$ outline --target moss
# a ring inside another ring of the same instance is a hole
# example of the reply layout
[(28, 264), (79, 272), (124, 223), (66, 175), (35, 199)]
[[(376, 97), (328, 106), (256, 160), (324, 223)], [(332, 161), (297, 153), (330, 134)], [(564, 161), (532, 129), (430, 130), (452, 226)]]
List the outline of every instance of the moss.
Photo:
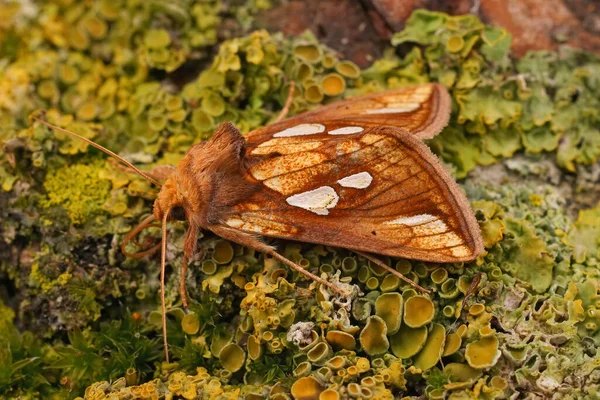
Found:
[[(15, 327), (13, 321), (15, 317), (14, 311), (0, 301), (0, 357), (3, 361), (0, 365), (0, 390), (4, 393), (26, 394), (30, 389), (38, 386), (37, 381), (44, 381), (52, 376), (45, 375), (39, 368), (44, 358), (46, 358), (46, 352), (40, 340), (34, 336), (33, 332), (19, 332)], [(46, 394), (49, 392), (42, 387), (40, 393)]]

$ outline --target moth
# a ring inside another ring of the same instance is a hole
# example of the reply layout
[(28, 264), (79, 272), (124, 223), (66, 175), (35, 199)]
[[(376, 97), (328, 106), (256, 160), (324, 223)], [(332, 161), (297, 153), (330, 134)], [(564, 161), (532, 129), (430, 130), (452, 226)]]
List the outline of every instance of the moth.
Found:
[[(437, 158), (423, 142), (439, 133), (449, 121), (451, 99), (445, 88), (438, 83), (416, 85), (337, 102), (256, 130), (244, 136), (230, 123), (220, 124), (209, 141), (193, 145), (176, 167), (162, 172), (164, 184), (97, 144), (84, 140), (124, 162), (136, 172), (161, 187), (154, 204), (153, 213), (128, 235), (127, 240), (151, 224), (160, 222), (162, 228), (161, 255), (161, 292), (165, 353), (168, 362), (164, 293), (164, 281), (166, 258), (167, 223), (172, 220), (186, 220), (189, 226), (185, 236), (182, 276), (179, 289), (183, 304), (187, 305), (185, 279), (188, 263), (195, 251), (198, 230), (208, 230), (223, 238), (271, 256), (312, 279), (340, 293), (338, 288), (283, 256), (263, 240), (263, 236), (341, 247), (358, 252), (395, 273), (399, 273), (368, 253), (441, 263), (471, 261), (483, 251), (483, 242), (477, 222), (464, 194)], [(156, 247), (141, 254), (150, 254)]]

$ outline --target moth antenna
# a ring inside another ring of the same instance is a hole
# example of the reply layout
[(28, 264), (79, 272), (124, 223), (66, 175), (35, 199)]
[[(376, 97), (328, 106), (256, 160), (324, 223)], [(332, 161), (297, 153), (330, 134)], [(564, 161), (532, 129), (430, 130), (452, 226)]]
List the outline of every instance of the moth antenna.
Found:
[(126, 165), (130, 168), (136, 173), (150, 182), (158, 186), (158, 187), (162, 187), (161, 183), (149, 176), (122, 157), (108, 149), (78, 134), (67, 130), (58, 126), (52, 124), (38, 117), (32, 116), (31, 118), (54, 130), (62, 132), (83, 141), (88, 144), (115, 158), (116, 159)]
[(136, 253), (130, 253), (126, 251), (126, 247), (130, 241), (132, 241), (138, 233), (151, 226), (160, 227), (160, 225), (151, 223), (157, 219), (153, 216), (155, 215), (151, 215), (146, 218), (124, 237), (121, 247), (121, 251), (126, 257), (137, 258), (141, 258), (145, 256), (150, 255), (156, 252), (161, 246), (161, 242), (144, 251)]
[(295, 83), (292, 79), (289, 82), (289, 90), (287, 98), (285, 103), (284, 106), (280, 112), (278, 116), (273, 123), (276, 123), (282, 121), (288, 113), (292, 103), (295, 90)]
[(166, 258), (167, 225), (167, 221), (170, 210), (169, 208), (164, 214), (162, 221), (162, 230), (161, 253), (161, 267), (160, 278), (161, 298), (162, 320), (163, 342), (165, 353), (166, 362), (169, 363), (168, 341), (167, 338), (166, 314), (165, 295), (165, 280)]
[(430, 293), (431, 291), (422, 287), (415, 282), (406, 277), (402, 274), (389, 266), (379, 259), (368, 254), (360, 251), (354, 251), (358, 254), (377, 265), (383, 268), (394, 275), (401, 279), (410, 285), (419, 290), (426, 293)]

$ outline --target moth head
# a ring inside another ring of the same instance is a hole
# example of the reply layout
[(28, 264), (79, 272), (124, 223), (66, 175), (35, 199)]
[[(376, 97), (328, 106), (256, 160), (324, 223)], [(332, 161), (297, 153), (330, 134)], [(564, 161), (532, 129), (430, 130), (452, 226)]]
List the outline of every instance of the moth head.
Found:
[(199, 226), (198, 220), (207, 203), (206, 194), (210, 192), (210, 181), (214, 172), (210, 167), (212, 163), (205, 149), (205, 143), (200, 143), (193, 146), (179, 163), (176, 170), (164, 183), (154, 202), (153, 214), (158, 221), (172, 221), (189, 221), (192, 226)]
[(162, 187), (153, 205), (153, 214), (157, 221), (163, 221), (166, 215), (167, 220), (186, 220), (186, 215), (184, 202), (184, 198), (177, 188), (176, 180), (172, 177), (167, 180)]

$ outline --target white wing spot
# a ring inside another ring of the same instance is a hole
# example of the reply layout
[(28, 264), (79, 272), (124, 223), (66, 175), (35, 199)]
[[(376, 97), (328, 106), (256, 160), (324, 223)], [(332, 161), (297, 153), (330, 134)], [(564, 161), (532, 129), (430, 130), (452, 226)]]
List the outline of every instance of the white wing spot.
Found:
[(292, 172), (319, 165), (328, 159), (325, 154), (319, 152), (305, 151), (306, 152), (294, 153), (285, 155), (269, 159), (257, 164), (250, 169), (252, 176), (258, 180), (264, 180), (275, 176), (288, 174)]
[(227, 220), (226, 219), (226, 224), (234, 228), (239, 228), (243, 226), (244, 225), (244, 221), (240, 219), (236, 218), (231, 218)]
[(279, 153), (283, 155), (313, 150), (321, 146), (324, 143), (320, 141), (309, 141), (297, 142), (299, 141), (293, 142), (294, 138), (278, 138), (274, 139), (270, 139), (269, 141), (262, 143), (252, 150), (251, 154), (256, 155), (264, 155), (272, 153)]
[(293, 206), (299, 207), (319, 215), (328, 215), (330, 209), (336, 206), (339, 200), (339, 196), (331, 186), (323, 186), (316, 189), (301, 193), (291, 196), (286, 199), (287, 203)]
[(259, 216), (254, 218), (250, 217), (250, 221), (245, 221), (239, 218), (233, 217), (225, 221), (226, 224), (234, 228), (268, 235), (271, 234), (293, 233), (297, 232), (297, 228), (271, 220), (263, 219)]
[(325, 126), (321, 124), (301, 124), (283, 130), (274, 134), (273, 137), (285, 137), (302, 136), (315, 134), (325, 132)]
[(453, 256), (458, 257), (465, 257), (471, 254), (471, 252), (468, 247), (464, 246), (459, 246), (451, 248), (451, 252)]
[(438, 219), (434, 220), (434, 221), (414, 227), (413, 231), (416, 235), (423, 236), (438, 234), (445, 233), (448, 228), (446, 224), (442, 221)]
[(348, 127), (344, 127), (328, 131), (328, 134), (333, 135), (346, 135), (358, 133), (364, 131), (364, 128), (357, 126), (346, 126)]
[(367, 172), (359, 172), (361, 173), (354, 174), (341, 179), (336, 182), (344, 187), (354, 188), (358, 189), (362, 189), (366, 188), (370, 185), (373, 180), (373, 178), (371, 174)]
[(383, 224), (391, 224), (395, 225), (400, 224), (408, 226), (413, 226), (420, 225), (434, 221), (438, 218), (429, 214), (421, 214), (417, 215), (408, 217), (402, 217), (389, 221), (388, 221)]
[(418, 103), (407, 103), (400, 107), (389, 107), (377, 109), (369, 109), (364, 112), (366, 114), (386, 114), (401, 113), (410, 112), (415, 110), (419, 108), (420, 104)]

